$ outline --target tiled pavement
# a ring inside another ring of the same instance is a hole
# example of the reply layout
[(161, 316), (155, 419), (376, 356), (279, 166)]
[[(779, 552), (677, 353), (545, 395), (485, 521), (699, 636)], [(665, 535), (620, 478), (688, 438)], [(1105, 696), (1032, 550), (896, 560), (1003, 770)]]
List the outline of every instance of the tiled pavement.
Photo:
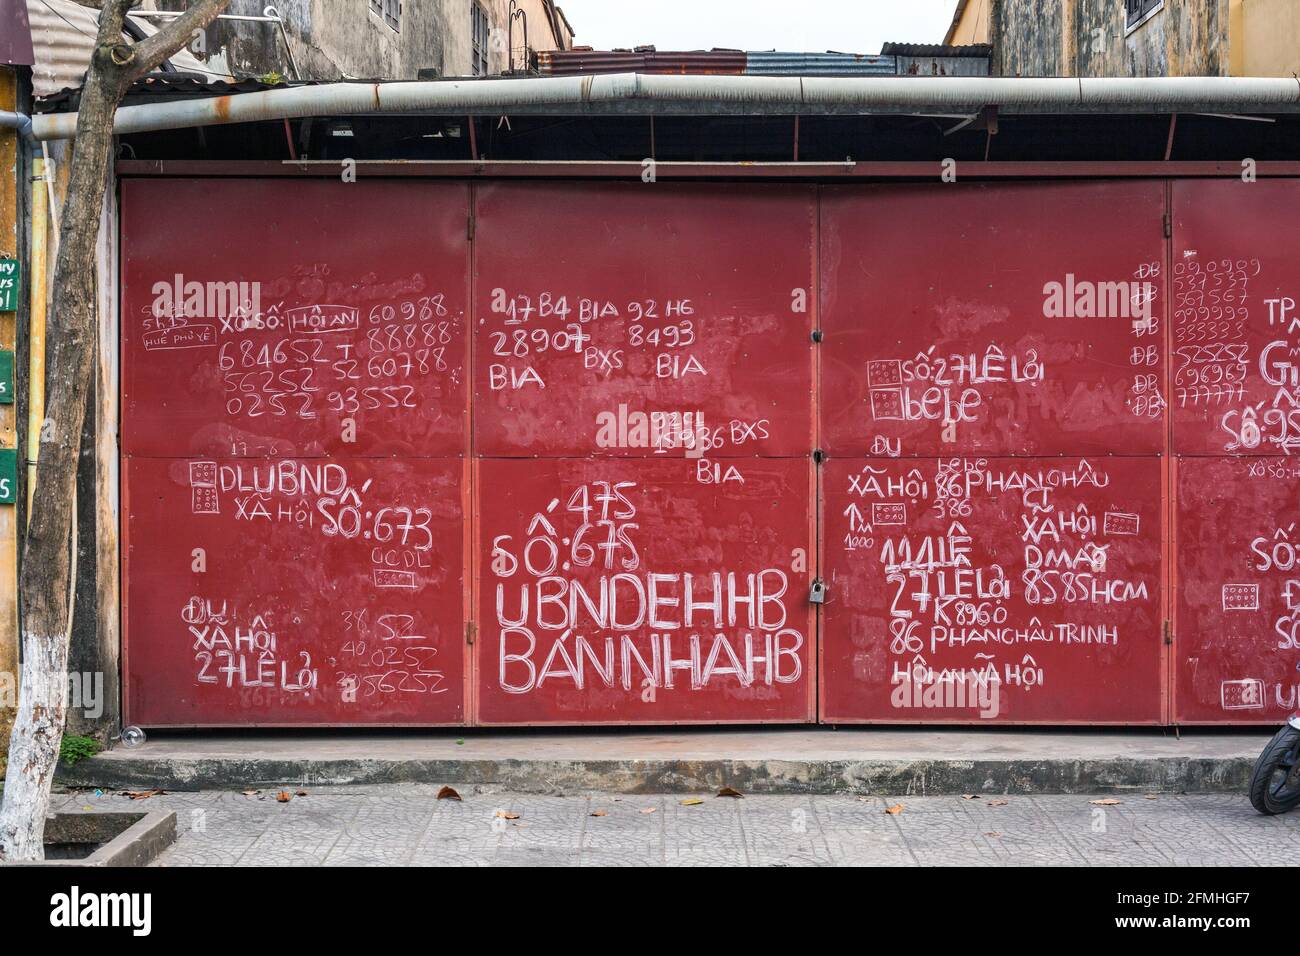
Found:
[[(700, 794), (701, 803), (683, 806), (684, 795), (519, 795), (462, 789), (463, 802), (436, 799), (437, 786), (409, 785), (315, 788), (282, 804), (273, 791), (168, 793), (137, 801), (118, 794), (73, 793), (55, 796), (55, 810), (171, 809), (177, 812), (178, 840), (157, 865), (477, 865), (904, 865), (1294, 865), (1300, 858), (1300, 816), (1259, 818), (1241, 795), (1006, 796), (954, 797), (754, 796), (739, 799)], [(1117, 800), (1117, 805), (1097, 805), (1092, 800)]]

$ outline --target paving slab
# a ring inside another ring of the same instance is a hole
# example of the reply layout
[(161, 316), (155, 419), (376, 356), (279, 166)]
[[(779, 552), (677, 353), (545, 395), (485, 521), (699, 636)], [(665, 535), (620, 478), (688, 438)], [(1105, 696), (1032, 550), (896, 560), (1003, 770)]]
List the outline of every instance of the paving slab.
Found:
[(436, 785), (401, 784), (314, 788), (282, 804), (272, 791), (167, 793), (137, 801), (116, 793), (75, 793), (58, 796), (55, 809), (94, 813), (146, 809), (176, 812), (177, 839), (153, 865), (326, 866), (1021, 866), (1293, 865), (1300, 854), (1300, 813), (1270, 818), (1256, 815), (1243, 794), (1183, 794), (950, 796), (752, 795), (737, 799), (700, 793), (684, 806), (682, 794), (623, 794), (604, 792), (555, 796), (465, 788), (462, 801), (438, 800)]
[(552, 794), (590, 791), (617, 793), (686, 793), (732, 787), (750, 794), (1059, 794), (1124, 792), (1239, 793), (1245, 789), (1251, 768), (1271, 731), (1200, 732), (988, 729), (938, 730), (932, 728), (748, 729), (505, 732), (476, 730), (410, 733), (155, 733), (140, 747), (113, 749), (60, 772), (62, 785), (108, 789), (238, 790), (250, 787), (395, 784), (443, 784), (492, 787), (518, 793)]

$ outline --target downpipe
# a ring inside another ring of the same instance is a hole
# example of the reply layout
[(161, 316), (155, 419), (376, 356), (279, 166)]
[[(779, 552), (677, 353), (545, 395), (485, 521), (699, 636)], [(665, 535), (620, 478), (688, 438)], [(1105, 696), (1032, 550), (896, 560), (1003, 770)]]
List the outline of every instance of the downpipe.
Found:
[(33, 121), (31, 117), (23, 113), (5, 110), (0, 110), (0, 128), (15, 129), (24, 140), (33, 140)]

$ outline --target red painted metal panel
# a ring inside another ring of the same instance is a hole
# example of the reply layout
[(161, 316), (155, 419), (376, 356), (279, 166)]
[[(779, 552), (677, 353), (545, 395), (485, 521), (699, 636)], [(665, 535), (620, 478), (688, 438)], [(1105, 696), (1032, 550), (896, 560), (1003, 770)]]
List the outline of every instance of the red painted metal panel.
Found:
[(1177, 471), (1176, 586), (1174, 716), (1176, 723), (1277, 723), (1296, 710), (1300, 676), (1300, 533), (1296, 529), (1297, 495), (1300, 490), (1300, 466), (1290, 460), (1261, 456), (1250, 458), (1179, 457)]
[(696, 463), (678, 460), (513, 459), (479, 461), (478, 721), (485, 724), (808, 722), (815, 717), (814, 617), (809, 603), (811, 532), (811, 464), (806, 460), (735, 461), (723, 466), (722, 482), (700, 483)]
[(456, 459), (322, 461), (318, 459), (201, 460), (131, 458), (126, 466), (125, 663), (127, 721), (144, 726), (418, 724), (458, 723), (465, 719), (463, 461)]
[(635, 457), (695, 450), (711, 457), (807, 456), (811, 443), (814, 192), (810, 187), (605, 183), (597, 184), (494, 184), (478, 187), (475, 256), (475, 452), (489, 456), (594, 456)]
[(822, 319), (825, 337), (822, 371), (823, 446), (837, 455), (1056, 454), (1153, 454), (1163, 451), (1164, 189), (1157, 181), (1034, 184), (966, 184), (825, 188), (821, 219)]
[(1300, 269), (1295, 256), (1295, 210), (1300, 203), (1300, 180), (1243, 183), (1234, 181), (1178, 181), (1173, 184), (1174, 235), (1173, 240), (1171, 383), (1175, 452), (1182, 454), (1290, 455), (1300, 449), (1300, 366), (1295, 353), (1300, 333)]
[(822, 719), (829, 722), (1152, 723), (1162, 719), (1161, 460), (1153, 457), (936, 459), (833, 459), (824, 466), (824, 571), (830, 589), (822, 620)]
[[(128, 454), (166, 456), (462, 455), (465, 447), (468, 265), (468, 186), (454, 183), (407, 184), (372, 181), (133, 180), (122, 183), (123, 450)], [(355, 436), (345, 434), (347, 420), (355, 423)]]

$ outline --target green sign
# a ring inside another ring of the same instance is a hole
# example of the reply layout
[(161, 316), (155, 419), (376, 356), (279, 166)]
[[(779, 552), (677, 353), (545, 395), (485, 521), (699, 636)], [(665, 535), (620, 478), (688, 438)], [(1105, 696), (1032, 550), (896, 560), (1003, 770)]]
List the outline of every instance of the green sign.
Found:
[(0, 448), (0, 504), (15, 504), (17, 492), (17, 450), (10, 448)]
[(6, 350), (0, 350), (0, 404), (11, 404), (15, 402), (14, 389), (14, 352)]
[(0, 311), (16, 311), (18, 307), (18, 302), (21, 274), (19, 261), (11, 259), (0, 259)]

